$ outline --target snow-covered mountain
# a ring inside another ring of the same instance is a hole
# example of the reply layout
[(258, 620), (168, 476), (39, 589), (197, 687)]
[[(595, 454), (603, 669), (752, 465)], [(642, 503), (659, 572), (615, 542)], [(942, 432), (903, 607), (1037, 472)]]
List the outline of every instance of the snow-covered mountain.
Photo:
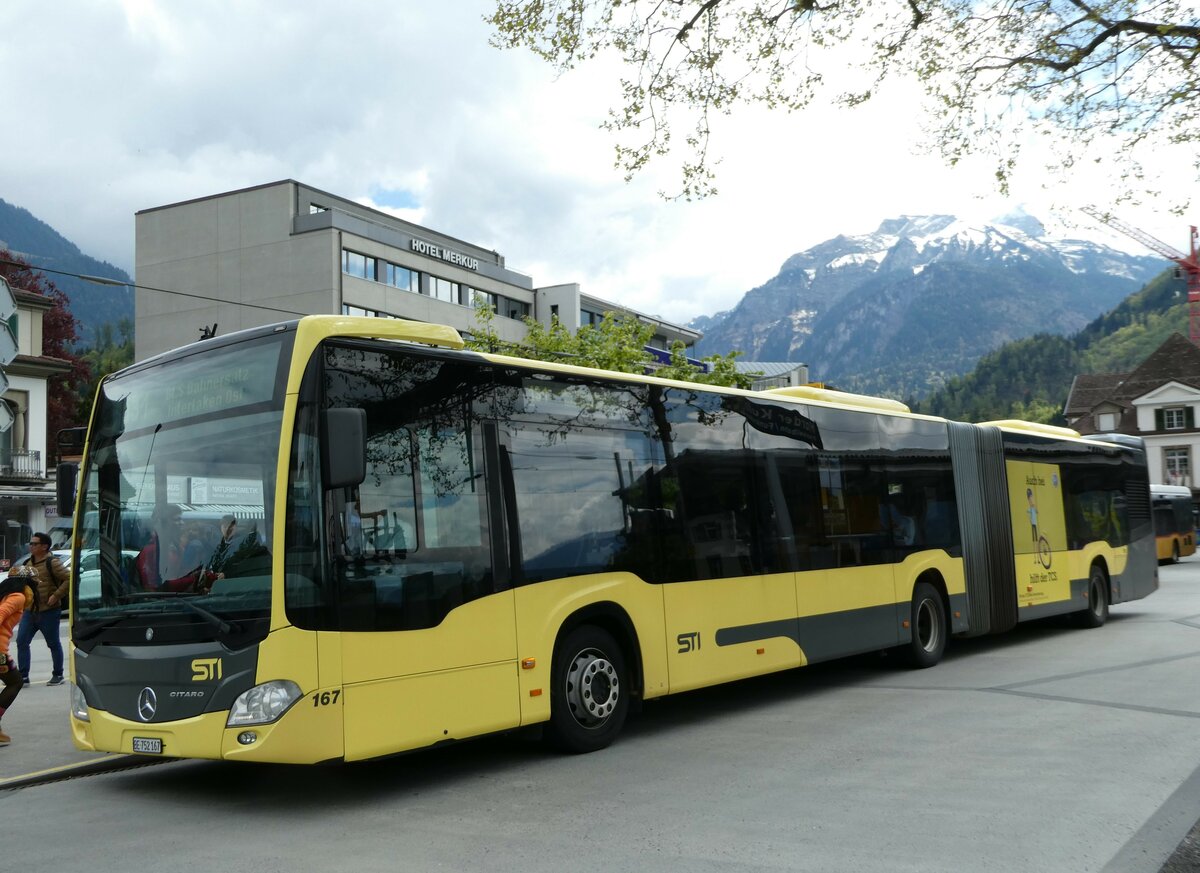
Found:
[(703, 354), (740, 349), (750, 361), (804, 361), (815, 377), (854, 390), (921, 396), (948, 376), (967, 372), (982, 355), (1006, 341), (1043, 332), (1066, 334), (1074, 331), (1139, 288), (1169, 265), (1157, 257), (1131, 255), (1097, 242), (1052, 235), (1039, 220), (1020, 211), (988, 223), (971, 223), (949, 215), (903, 216), (883, 221), (874, 233), (856, 236), (840, 235), (789, 257), (772, 280), (746, 293), (735, 309), (694, 322), (706, 333), (698, 351)]

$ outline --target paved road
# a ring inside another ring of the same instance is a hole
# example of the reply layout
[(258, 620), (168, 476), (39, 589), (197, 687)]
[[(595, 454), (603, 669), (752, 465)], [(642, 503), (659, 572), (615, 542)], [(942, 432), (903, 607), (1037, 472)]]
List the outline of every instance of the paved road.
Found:
[[(7, 833), (38, 836), (4, 843), (5, 867), (74, 865), (86, 857), (91, 870), (193, 871), (200, 865), (242, 870), (354, 870), (691, 871), (1108, 871), (1157, 873), (1200, 816), (1200, 558), (1162, 569), (1162, 589), (1144, 601), (1116, 607), (1106, 628), (1084, 631), (1049, 621), (1000, 637), (955, 642), (942, 666), (912, 672), (874, 656), (697, 692), (650, 704), (612, 749), (588, 756), (559, 756), (521, 738), (497, 738), (365, 765), (305, 769), (179, 761), (0, 793)], [(63, 690), (34, 688), (30, 697)]]

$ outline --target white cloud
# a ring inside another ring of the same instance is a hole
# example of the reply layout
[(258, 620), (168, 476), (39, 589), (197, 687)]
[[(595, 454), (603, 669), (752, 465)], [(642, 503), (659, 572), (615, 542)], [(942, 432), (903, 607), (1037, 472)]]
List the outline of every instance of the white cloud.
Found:
[[(613, 166), (612, 140), (598, 128), (616, 91), (614, 70), (599, 64), (559, 77), (531, 55), (488, 47), (485, 0), (447, 4), (345, 0), (339, 4), (152, 0), (60, 0), (51, 6), (27, 0), (0, 5), (0, 81), (5, 83), (8, 123), (0, 144), (0, 196), (45, 220), (91, 255), (128, 267), (133, 263), (133, 215), (137, 210), (291, 177), (495, 249), (539, 284), (579, 281), (588, 292), (678, 321), (731, 307), (746, 290), (769, 279), (789, 255), (839, 233), (863, 234), (891, 215), (943, 212), (991, 217), (1022, 204), (1044, 219), (1052, 205), (1103, 201), (1109, 181), (1081, 167), (1075, 185), (1046, 192), (1036, 168), (1016, 179), (1012, 198), (995, 197), (988, 162), (972, 160), (952, 170), (932, 155), (914, 153), (919, 139), (913, 92), (894, 87), (857, 111), (818, 110), (792, 115), (752, 108), (716, 121), (714, 147), (720, 157), (719, 197), (696, 203), (662, 201), (655, 192), (677, 186), (675, 167), (662, 163), (627, 185)], [(1155, 204), (1115, 209), (1121, 217), (1181, 249), (1187, 242), (1187, 223)], [(1166, 171), (1189, 166), (1190, 154), (1155, 160)], [(1176, 188), (1195, 193), (1194, 175), (1181, 168)], [(1092, 221), (1067, 209), (1068, 217), (1095, 231)]]

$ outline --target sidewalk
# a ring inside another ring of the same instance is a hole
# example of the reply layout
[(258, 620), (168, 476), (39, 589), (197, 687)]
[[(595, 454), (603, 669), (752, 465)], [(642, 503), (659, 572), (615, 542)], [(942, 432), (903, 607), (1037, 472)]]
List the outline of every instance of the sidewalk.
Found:
[[(70, 686), (67, 682), (54, 688), (45, 686), (51, 675), (49, 655), (39, 636), (34, 640), (31, 684), (23, 688), (14, 704), (3, 718), (3, 731), (12, 737), (12, 744), (0, 748), (0, 791), (15, 781), (25, 782), (28, 777), (38, 773), (48, 778), (61, 768), (68, 772), (77, 768), (90, 769), (90, 766), (114, 764), (128, 756), (80, 751), (73, 746), (69, 722)], [(66, 635), (64, 626), (62, 635), (65, 649)], [(10, 648), (15, 656), (15, 642)]]

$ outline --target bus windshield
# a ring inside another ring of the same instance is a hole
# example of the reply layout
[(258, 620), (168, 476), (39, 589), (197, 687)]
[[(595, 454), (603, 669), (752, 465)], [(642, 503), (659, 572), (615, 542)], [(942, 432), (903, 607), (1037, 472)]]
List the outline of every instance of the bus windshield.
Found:
[(131, 370), (105, 381), (99, 394), (89, 440), (89, 453), (81, 481), (81, 509), (76, 539), (73, 635), (78, 644), (104, 640), (125, 643), (211, 640), (236, 642), (264, 634), (269, 620), (274, 479), (279, 449), (289, 333), (211, 348)]

